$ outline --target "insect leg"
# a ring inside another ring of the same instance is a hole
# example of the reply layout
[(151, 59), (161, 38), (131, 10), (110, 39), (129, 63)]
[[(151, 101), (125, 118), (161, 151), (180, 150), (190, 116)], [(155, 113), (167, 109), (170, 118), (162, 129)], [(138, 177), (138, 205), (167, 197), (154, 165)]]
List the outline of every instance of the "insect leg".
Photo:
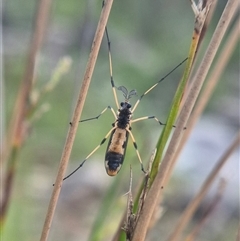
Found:
[(141, 159), (140, 154), (137, 147), (137, 144), (133, 135), (131, 131), (131, 128), (127, 128), (126, 130), (127, 130), (131, 137), (134, 147), (138, 157), (139, 161), (141, 165), (141, 169), (146, 175), (146, 171), (144, 169), (143, 164)]
[(142, 98), (147, 94), (153, 89), (161, 82), (165, 79), (173, 72), (189, 58), (185, 58), (183, 61), (174, 68), (167, 74), (156, 83), (141, 95), (139, 99), (138, 99), (136, 103), (132, 109), (132, 112), (134, 112), (134, 111), (137, 107)]
[(100, 114), (95, 117), (90, 118), (78, 121), (81, 122), (83, 122), (92, 120), (97, 119), (107, 110), (110, 109), (113, 114), (116, 120), (117, 118), (117, 116), (115, 112), (111, 106), (109, 106), (105, 108)]
[[(131, 123), (133, 123), (144, 120), (153, 119), (159, 123), (161, 125), (167, 125), (158, 120), (159, 119), (154, 116), (144, 116), (146, 117), (142, 117), (132, 120), (131, 119)], [(175, 124), (174, 126), (173, 124), (172, 127), (176, 128)], [(184, 130), (188, 128), (184, 127), (183, 130), (184, 128)]]
[[(160, 121), (154, 116), (144, 116), (146, 117), (142, 117), (132, 120), (131, 119), (131, 123), (134, 123), (139, 121), (153, 119), (159, 123), (161, 125), (167, 125), (165, 124)], [(174, 124), (172, 127), (176, 127)]]
[(107, 27), (105, 28), (106, 38), (107, 36), (108, 50), (109, 61), (110, 75), (111, 83), (114, 97), (116, 104), (118, 110), (119, 108), (119, 104), (116, 92), (116, 88), (114, 83), (112, 69), (112, 64), (111, 49), (111, 44), (108, 33)]
[(70, 177), (71, 176), (83, 166), (83, 165), (89, 158), (91, 156), (99, 149), (102, 144), (104, 144), (104, 143), (111, 133), (116, 127), (113, 127), (106, 135), (98, 146), (94, 148), (94, 149), (83, 161), (76, 169), (63, 179), (63, 181)]

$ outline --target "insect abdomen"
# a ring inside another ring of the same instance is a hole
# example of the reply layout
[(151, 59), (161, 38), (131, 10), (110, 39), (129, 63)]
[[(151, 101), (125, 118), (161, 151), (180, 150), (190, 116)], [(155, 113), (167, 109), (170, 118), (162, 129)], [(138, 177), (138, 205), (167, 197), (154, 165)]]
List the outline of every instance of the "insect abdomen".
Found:
[(115, 128), (112, 133), (108, 144), (107, 151), (105, 157), (105, 166), (107, 174), (111, 176), (115, 176), (120, 170), (123, 162), (124, 160), (126, 149), (128, 138), (128, 131), (125, 129)]

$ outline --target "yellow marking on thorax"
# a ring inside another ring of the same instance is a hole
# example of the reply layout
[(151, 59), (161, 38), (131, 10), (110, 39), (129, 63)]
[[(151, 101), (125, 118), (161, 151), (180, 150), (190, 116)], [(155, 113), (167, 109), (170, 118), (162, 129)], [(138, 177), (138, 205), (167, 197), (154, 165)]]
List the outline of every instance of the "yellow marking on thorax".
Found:
[(123, 146), (126, 141), (126, 132), (128, 132), (124, 129), (116, 128), (116, 129), (112, 137), (111, 143), (110, 144), (108, 150), (109, 151), (115, 152), (123, 155), (124, 154), (124, 150)]

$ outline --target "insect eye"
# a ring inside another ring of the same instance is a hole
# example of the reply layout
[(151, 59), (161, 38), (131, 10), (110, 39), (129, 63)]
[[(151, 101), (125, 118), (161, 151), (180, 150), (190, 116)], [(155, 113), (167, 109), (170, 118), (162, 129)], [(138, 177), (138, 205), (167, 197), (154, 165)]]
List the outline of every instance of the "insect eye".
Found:
[(124, 104), (124, 102), (121, 102), (120, 105), (122, 108)]
[(131, 104), (127, 104), (127, 108), (131, 108)]

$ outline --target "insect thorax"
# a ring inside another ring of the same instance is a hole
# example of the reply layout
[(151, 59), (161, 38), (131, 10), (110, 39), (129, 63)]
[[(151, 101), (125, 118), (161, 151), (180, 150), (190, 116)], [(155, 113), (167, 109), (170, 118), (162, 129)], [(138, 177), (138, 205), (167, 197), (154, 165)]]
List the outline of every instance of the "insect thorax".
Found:
[(119, 111), (117, 122), (117, 127), (122, 129), (126, 129), (129, 124), (131, 117), (132, 113), (130, 109), (129, 104), (127, 104), (123, 106)]

